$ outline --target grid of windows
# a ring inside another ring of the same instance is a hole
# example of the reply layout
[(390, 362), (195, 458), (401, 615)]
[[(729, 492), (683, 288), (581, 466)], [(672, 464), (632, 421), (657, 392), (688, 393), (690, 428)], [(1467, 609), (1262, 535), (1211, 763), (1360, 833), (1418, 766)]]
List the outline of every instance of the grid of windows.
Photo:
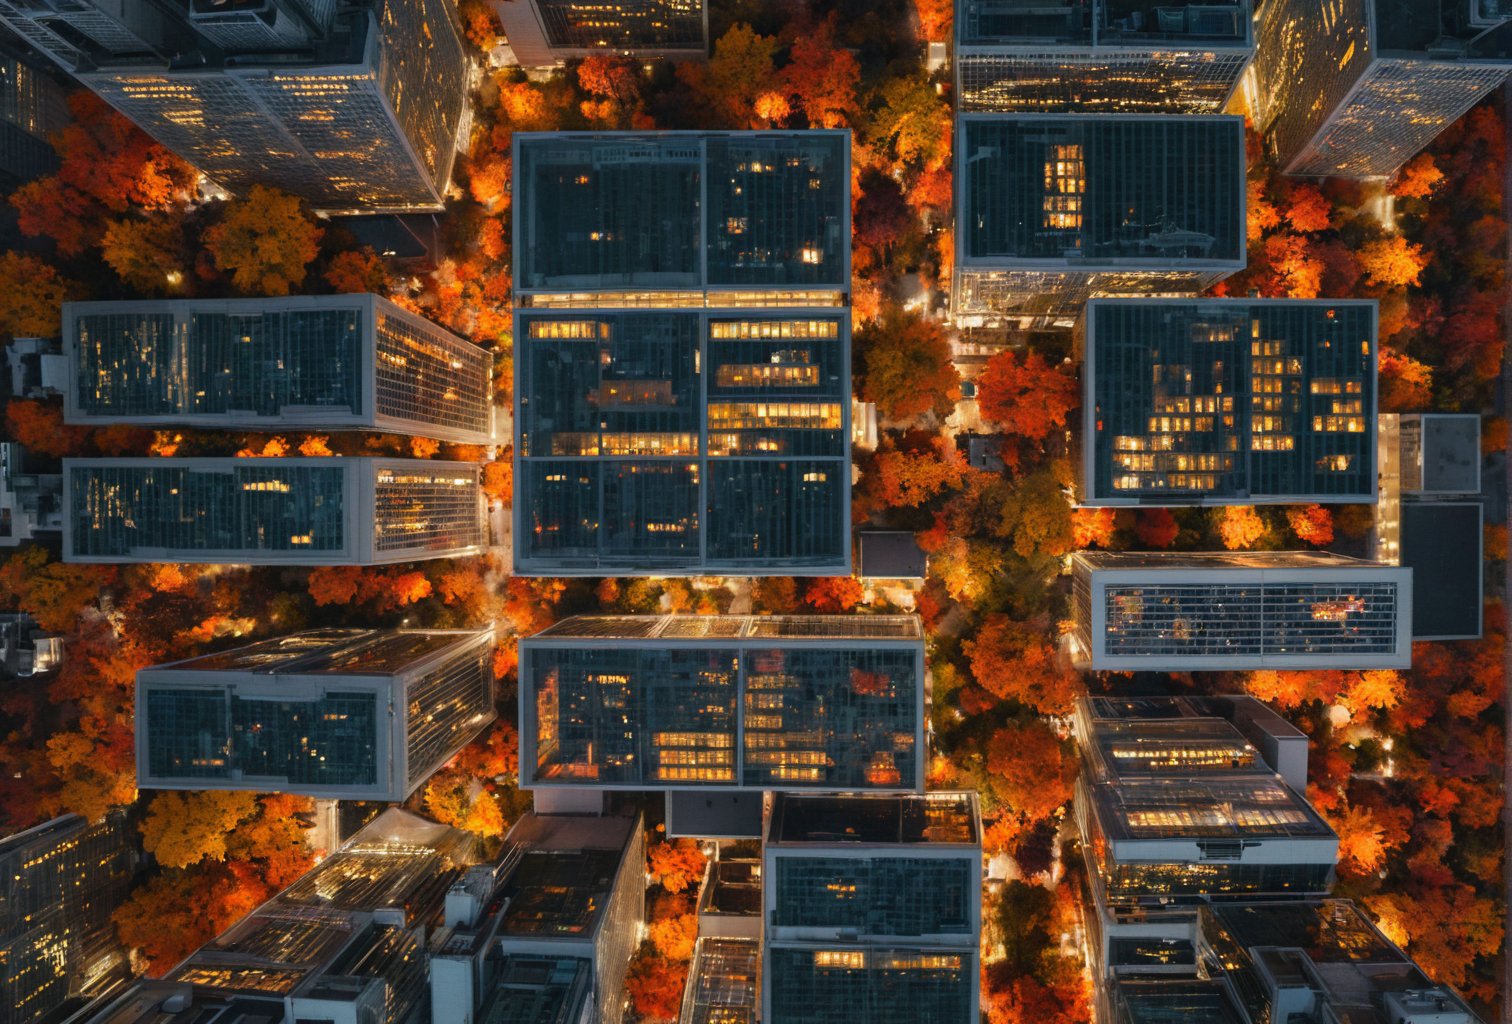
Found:
[(744, 685), (744, 785), (765, 788), (891, 789), (911, 788), (920, 755), (916, 745), (920, 694), (915, 652), (896, 650), (833, 650), (773, 647), (748, 649), (745, 654)]
[(1093, 502), (1162, 498), (1176, 504), (1232, 500), (1369, 501), (1375, 493), (1375, 310), (1371, 302), (1257, 301), (1205, 300), (1188, 302), (1098, 302), (1089, 307), (1086, 341), (1090, 369), (1086, 384), (1093, 443), (1088, 446), (1087, 501)]
[(114, 309), (80, 312), (70, 325), (68, 343), (75, 373), (73, 404), (85, 416), (172, 418), (191, 422), (203, 418), (297, 420), (301, 407), (361, 417), (368, 413), (362, 393), (362, 311), (356, 308), (280, 310), (276, 300), (242, 303), (243, 309), (224, 311), (192, 302), (111, 304)]
[(456, 656), (409, 683), (406, 689), (406, 756), (408, 764), (408, 782), (412, 787), (427, 777), (475, 734), (483, 721), (492, 715), (491, 650), (486, 646), (458, 652)]
[[(1152, 259), (1176, 268), (1208, 261), (1242, 261), (1244, 257), (1242, 121), (1232, 117), (1006, 116), (962, 118), (960, 132), (965, 221), (961, 230), (965, 260), (1063, 259), (1070, 250), (1090, 264)], [(1085, 213), (1073, 242), (1041, 228), (1046, 198), (1061, 185), (1045, 173), (1063, 147), (1077, 147), (1084, 162)]]
[(1263, 6), (1258, 24), (1256, 70), (1259, 120), (1286, 174), (1388, 178), (1441, 131), (1504, 80), (1512, 63), (1512, 26), (1504, 24), (1489, 29), (1484, 21), (1446, 16), (1438, 4), (1405, 0), (1272, 0)]
[(1332, 885), (1333, 868), (1329, 863), (1198, 863), (1184, 862), (1162, 863), (1114, 863), (1106, 860), (1097, 866), (1105, 891), (1112, 897), (1225, 896), (1248, 894), (1310, 894), (1327, 892)]
[(922, 695), (917, 650), (753, 647), (681, 647), (669, 639), (663, 648), (574, 647), (531, 642), (522, 653), (522, 694), (534, 748), (532, 768), (538, 782), (682, 788), (690, 786), (855, 789), (911, 789), (918, 775), (917, 745)]
[(851, 929), (868, 936), (912, 936), (969, 932), (974, 894), (969, 890), (980, 885), (978, 858), (974, 850), (969, 858), (952, 859), (881, 856), (873, 858), (802, 856), (783, 856), (776, 858), (775, 899), (775, 914), (769, 926)]
[(486, 351), (425, 322), (380, 308), (376, 320), (376, 410), (379, 414), (417, 423), (442, 424), (484, 437), (491, 432), (491, 356)]
[(969, 954), (846, 948), (824, 950), (776, 947), (768, 949), (764, 966), (772, 1024), (827, 1024), (839, 1020), (863, 1020), (876, 1024), (915, 1024), (922, 1021), (961, 1021), (973, 1019), (979, 1011), (972, 1003), (975, 963)]
[(241, 557), (264, 552), (340, 552), (348, 546), (344, 513), (345, 465), (334, 459), (329, 466), (257, 460), (215, 460), (215, 466), (184, 460), (156, 459), (67, 465), (71, 498), (71, 555), (103, 557), (166, 559), (192, 557), (201, 552), (223, 552)]
[(1313, 654), (1388, 654), (1397, 650), (1398, 588), (1394, 582), (1319, 583), (1120, 585), (1108, 585), (1104, 594), (1106, 621), (1104, 648), (1107, 656), (1140, 656), (1155, 659), (1176, 656), (1251, 656)]
[(516, 135), (516, 290), (621, 288), (702, 289), (725, 286), (804, 290), (819, 287), (849, 288), (848, 179), (845, 136), (826, 132), (763, 132), (759, 133), (634, 135)]
[(485, 541), (477, 466), (457, 464), (430, 469), (425, 462), (418, 461), (402, 466), (380, 467), (375, 475), (375, 549), (380, 552), (415, 551), (442, 551), (481, 547)]
[(236, 60), (173, 69), (145, 68), (137, 61), (108, 61), (77, 76), (166, 146), (193, 163), (228, 190), (243, 192), (255, 182), (273, 183), (322, 209), (439, 210), (450, 174), (466, 102), (467, 60), (445, 0), (405, 0), (344, 12), (323, 46), (303, 45), (264, 57), (238, 56)]
[(132, 835), (136, 828), (119, 810), (93, 826), (77, 816), (65, 816), (0, 841), (0, 1021), (4, 1024), (33, 1024), (102, 980), (107, 984), (119, 974), (110, 970), (111, 962), (124, 962), (124, 952), (117, 943), (110, 914), (128, 897), (136, 865)]
[(971, 114), (959, 118), (958, 159), (959, 221), (954, 302), (958, 314), (1064, 315), (1077, 313), (1085, 299), (1099, 295), (1182, 294), (1211, 284), (1244, 265), (1244, 157), (1241, 119), (1221, 116), (1162, 117), (1085, 114)]
[(844, 564), (847, 514), (846, 353), (848, 324), (838, 317), (807, 316), (744, 318), (688, 310), (574, 315), (531, 313), (516, 316), (524, 349), (519, 358), (519, 407), (521, 568), (643, 569), (749, 568)]
[(370, 786), (378, 784), (377, 751), (378, 709), (376, 696), (370, 691), (328, 691), (313, 699), (299, 700), (244, 699), (231, 689), (163, 688), (147, 690), (145, 710), (148, 764), (151, 776), (161, 779), (220, 779), (263, 778), (295, 785), (336, 786)]
[(1032, 46), (974, 49), (957, 57), (963, 112), (1055, 112), (1088, 111), (1199, 114), (1220, 112), (1242, 77), (1252, 51), (1244, 48), (1213, 49), (1199, 44), (1191, 48), (1158, 50), (1134, 45), (1093, 51), (1040, 50)]
[(614, 0), (608, 3), (579, 0), (534, 0), (548, 41), (553, 48), (624, 51), (653, 50), (703, 50), (705, 45), (702, 5), (694, 0)]

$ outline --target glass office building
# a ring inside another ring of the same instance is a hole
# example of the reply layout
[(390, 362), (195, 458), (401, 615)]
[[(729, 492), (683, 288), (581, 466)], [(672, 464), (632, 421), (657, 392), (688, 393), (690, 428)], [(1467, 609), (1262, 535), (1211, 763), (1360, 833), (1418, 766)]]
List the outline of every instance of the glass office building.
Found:
[(977, 952), (981, 923), (981, 831), (975, 793), (941, 793), (898, 796), (816, 796), (781, 793), (774, 795), (763, 848), (764, 962), (762, 977), (764, 1020), (784, 1024), (860, 1018), (889, 1021), (975, 1022), (977, 1015)]
[(1396, 1022), (1443, 1024), (1481, 1024), (1466, 1002), (1448, 986), (1436, 984), (1375, 925), (1360, 906), (1345, 899), (1219, 904), (1202, 908), (1200, 930), (1203, 962), (1235, 1000), (1245, 1022), (1300, 1019), (1389, 1024)]
[(64, 557), (66, 561), (107, 563), (164, 562), (272, 565), (369, 565), (480, 554), (486, 542), (483, 498), (477, 464), (388, 458), (281, 457), (277, 458), (116, 458), (64, 460)]
[(992, 318), (1074, 318), (1088, 298), (1197, 293), (1245, 266), (1245, 163), (1242, 119), (1236, 117), (1078, 114), (963, 114), (958, 118), (956, 156), (957, 212), (955, 313), (973, 323)]
[(137, 674), (137, 775), (140, 788), (276, 791), (339, 799), (404, 800), (494, 718), (492, 659), (493, 631), (404, 631), (328, 630), (296, 634), (198, 658), (143, 669)]
[(841, 305), (850, 286), (850, 185), (848, 132), (814, 131), (602, 133), (514, 133), (514, 275), (520, 306), (739, 307)]
[(111, 915), (129, 896), (140, 858), (135, 822), (116, 809), (95, 825), (76, 815), (65, 815), (0, 840), (0, 989), (0, 1023), (23, 1024), (58, 1019), (131, 975), (127, 952), (117, 940)]
[(924, 697), (923, 631), (912, 616), (747, 617), (743, 616), (589, 616), (566, 620), (520, 642), (521, 785), (528, 787), (574, 786), (613, 789), (728, 789), (917, 790), (923, 787)]
[(260, 430), (371, 430), (427, 436), (458, 443), (487, 444), (492, 442), (491, 353), (376, 295), (340, 295), (246, 299), (123, 301), (64, 304), (63, 348), (69, 364), (69, 388), (65, 395), (65, 421), (89, 426), (122, 423), (144, 425), (179, 424), (207, 429)]
[[(466, 111), (469, 63), (448, 0), (360, 0), (354, 4), (264, 2), (257, 11), (211, 3), (189, 5), (60, 3), (0, 3), (0, 22), (24, 37), (149, 134), (229, 191), (243, 193), (254, 184), (274, 185), (323, 210), (361, 212), (439, 210), (443, 205)], [(102, 8), (116, 8), (121, 17), (101, 31)], [(125, 26), (122, 6), (150, 24)]]
[(390, 807), (309, 872), (188, 957), (161, 980), (141, 979), (79, 1020), (80, 1024), (196, 1024), (203, 1021), (272, 1022), (299, 1020), (407, 1022), (426, 1018), (426, 939), (443, 925), (447, 893), (478, 859), (474, 836)]
[(850, 572), (849, 151), (845, 132), (515, 134), (516, 454), (516, 570), (525, 575), (688, 574), (704, 573), (832, 575)]
[(523, 67), (545, 67), (596, 54), (628, 54), (637, 58), (704, 59), (708, 52), (707, 6), (700, 0), (618, 0), (608, 3), (586, 0), (496, 0), (490, 5), (499, 18), (512, 53)]
[(1189, 300), (1091, 301), (1084, 319), (1084, 366), (1082, 501), (1090, 505), (1160, 505), (1373, 502), (1376, 497), (1377, 311), (1375, 301), (1207, 299)]
[(957, 4), (955, 62), (960, 110), (973, 112), (1214, 113), (1223, 111), (1255, 55), (1249, 0), (1220, 4), (1182, 0), (1165, 4), (1146, 0), (1052, 0), (1028, 4), (1007, 0), (962, 0)]
[[(1124, 976), (1191, 977), (1198, 965), (1197, 910), (1209, 901), (1322, 895), (1332, 887), (1339, 839), (1299, 793), (1307, 783), (1307, 737), (1254, 697), (1082, 697), (1073, 718), (1084, 765), (1074, 804), (1092, 899), (1085, 919), (1094, 977), (1101, 982)], [(1116, 1020), (1106, 984), (1099, 993), (1104, 1018)], [(1151, 1012), (1166, 1004), (1153, 997), (1140, 1003)], [(1167, 995), (1192, 995), (1168, 988)]]
[(849, 550), (849, 318), (842, 310), (823, 315), (714, 315), (691, 310), (603, 314), (517, 313), (518, 442), (515, 510), (518, 571), (549, 574), (847, 572)]
[(621, 1024), (626, 1004), (625, 979), (631, 956), (639, 945), (645, 922), (645, 826), (640, 815), (529, 814), (518, 820), (505, 838), (518, 854), (493, 900), (504, 907), (496, 948), (506, 959), (525, 954), (575, 958), (589, 963), (592, 974), (591, 1010), (583, 1019), (608, 1024)]
[(1097, 671), (1126, 670), (1378, 669), (1411, 667), (1412, 569), (1318, 552), (1117, 553), (1086, 551), (1073, 555), (1073, 656), (1082, 667)]
[(1512, 9), (1489, 0), (1449, 4), (1433, 0), (1270, 0), (1260, 8), (1257, 30), (1257, 120), (1284, 174), (1377, 179), (1389, 178), (1447, 127), (1503, 82), (1512, 68)]

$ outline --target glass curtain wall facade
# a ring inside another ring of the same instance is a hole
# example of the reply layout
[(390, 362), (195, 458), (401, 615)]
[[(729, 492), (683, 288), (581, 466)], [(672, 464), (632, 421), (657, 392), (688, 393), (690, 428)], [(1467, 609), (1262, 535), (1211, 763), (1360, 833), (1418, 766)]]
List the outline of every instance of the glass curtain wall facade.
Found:
[(774, 795), (764, 844), (763, 1019), (779, 1024), (863, 1018), (896, 1021), (974, 1022), (977, 1017), (977, 950), (981, 921), (981, 830), (974, 793), (933, 793), (925, 795), (820, 797), (781, 793)]
[(491, 668), (492, 632), (316, 631), (268, 641), (222, 653), (141, 670), (137, 682), (137, 754), (139, 786), (147, 788), (273, 791), (350, 799), (403, 800), (495, 717)]
[(704, 59), (707, 55), (707, 6), (700, 0), (617, 0), (607, 3), (573, 0), (494, 0), (491, 6), (499, 18), (514, 57), (525, 67), (547, 66), (597, 53), (628, 54), (641, 59), (663, 58)]
[[(278, 47), (264, 40), (244, 51), (226, 33), (214, 33), (182, 11), (177, 29), (204, 60), (187, 62), (121, 57), (96, 47), (78, 49), (48, 43), (43, 49), (85, 84), (162, 143), (230, 191), (240, 193), (257, 183), (276, 185), (322, 210), (362, 212), (440, 210), (449, 181), (467, 101), (468, 59), (446, 0), (390, 0), (362, 3), (334, 12), (330, 4)], [(13, 27), (29, 19), (0, 10), (0, 19)], [(74, 16), (65, 13), (54, 20), (68, 24)]]
[(1245, 266), (1245, 193), (1242, 119), (1222, 116), (963, 114), (958, 119), (956, 168), (958, 216), (955, 305), (958, 316), (1075, 316), (1088, 298), (1103, 296), (1193, 293)]
[(1373, 502), (1376, 496), (1377, 314), (1375, 301), (1200, 299), (1089, 302), (1085, 322), (1083, 502), (1090, 505), (1152, 505)]
[(111, 915), (129, 896), (139, 859), (134, 823), (118, 810), (95, 825), (76, 815), (60, 817), (0, 841), (0, 984), (0, 1020), (7, 1024), (32, 1024), (65, 1012), (78, 1000), (102, 992), (130, 973), (126, 953), (116, 938)]
[(540, 571), (756, 571), (844, 564), (848, 492), (848, 318), (839, 316), (724, 317), (695, 312), (644, 312), (596, 315), (518, 314), (521, 394), (518, 428), (521, 486), (516, 506), (523, 548), (516, 557), (521, 569)]
[(1257, 121), (1286, 175), (1387, 179), (1507, 77), (1512, 68), (1512, 13), (1473, 3), (1452, 5), (1430, 0), (1270, 0), (1261, 9), (1257, 29)]
[[(582, 617), (568, 620), (520, 643), (521, 784), (528, 787), (579, 786), (613, 789), (755, 789), (910, 790), (922, 787), (923, 645), (917, 619), (901, 616), (774, 618), (676, 617)], [(854, 632), (854, 621), (872, 626), (866, 633)]]
[(209, 428), (268, 430), (299, 429), (369, 429), (430, 436), (459, 443), (486, 444), (492, 440), (491, 354), (376, 295), (347, 295), (266, 299), (67, 303), (64, 308), (64, 350), (69, 361), (70, 387), (64, 398), (67, 423), (181, 424)]
[(125, 458), (64, 460), (64, 556), (66, 561), (114, 563), (165, 561), (221, 564), (366, 565), (480, 553), (485, 542), (483, 497), (476, 464), (400, 459), (291, 457), (285, 458)]
[[(194, 953), (161, 980), (140, 980), (81, 1019), (88, 1024), (183, 1024), (189, 1020), (279, 1021), (288, 1020), (409, 1021), (420, 1015), (426, 996), (426, 938), (441, 926), (447, 892), (478, 859), (474, 836), (390, 807), (309, 872)], [(185, 1001), (183, 1011), (163, 1009), (170, 996)]]
[(1313, 669), (1373, 669), (1410, 667), (1412, 630), (1412, 569), (1314, 552), (1163, 554), (1126, 555), (1082, 551), (1073, 556), (1073, 656), (1091, 670), (1238, 670), (1268, 668)]
[(695, 574), (702, 572), (830, 574), (849, 572), (849, 245), (847, 136), (838, 132), (771, 132), (755, 134), (515, 135), (516, 411), (516, 570), (524, 575)]
[(1006, 0), (965, 0), (957, 5), (955, 59), (958, 93), (962, 111), (993, 112), (1218, 113), (1227, 105), (1254, 55), (1250, 4), (1245, 0), (1227, 4), (1141, 0), (1051, 0), (1028, 5)]

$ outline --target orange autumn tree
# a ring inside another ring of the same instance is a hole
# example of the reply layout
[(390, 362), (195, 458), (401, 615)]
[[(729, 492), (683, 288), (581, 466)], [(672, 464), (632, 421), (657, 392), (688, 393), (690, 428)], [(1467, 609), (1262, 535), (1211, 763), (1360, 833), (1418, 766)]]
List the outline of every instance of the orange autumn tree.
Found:
[(1393, 234), (1364, 243), (1359, 249), (1356, 256), (1369, 284), (1387, 288), (1396, 288), (1418, 284), (1420, 275), (1429, 262), (1421, 244), (1411, 242), (1401, 235)]
[(991, 793), (1001, 805), (1001, 816), (1027, 830), (1047, 820), (1071, 798), (1071, 791), (1067, 778), (1068, 762), (1064, 754), (1062, 742), (1041, 719), (1034, 718), (1020, 721), (1012, 721), (992, 734), (986, 748), (986, 765)]
[(819, 577), (811, 580), (805, 588), (803, 600), (821, 614), (841, 614), (850, 611), (860, 604), (864, 596), (864, 589), (860, 581), (850, 576), (840, 577)]
[(685, 837), (652, 844), (648, 850), (648, 871), (667, 892), (677, 894), (700, 885), (707, 863), (707, 858), (696, 841)]
[(1267, 536), (1268, 529), (1264, 521), (1252, 506), (1225, 506), (1217, 515), (1217, 527), (1219, 536), (1224, 546), (1230, 550), (1247, 550), (1252, 548)]
[(914, 430), (900, 437), (885, 436), (875, 453), (864, 461), (865, 470), (856, 494), (864, 505), (883, 508), (915, 507), (924, 504), (943, 491), (955, 489), (961, 485), (967, 471), (967, 463), (950, 438)]
[(1049, 364), (1039, 353), (1029, 352), (1021, 354), (1010, 350), (992, 356), (976, 379), (978, 405), (983, 416), (1007, 432), (1035, 441), (1042, 441), (1053, 431), (1064, 427), (1069, 413), (1079, 406), (1079, 396), (1075, 378), (1060, 366)]
[(183, 868), (205, 860), (219, 861), (227, 859), (227, 843), (232, 831), (259, 810), (256, 796), (250, 793), (208, 790), (187, 792), (163, 791), (154, 794), (141, 827), (144, 849), (166, 868)]
[(1332, 543), (1334, 539), (1333, 520), (1331, 511), (1321, 505), (1314, 504), (1305, 506), (1289, 508), (1286, 513), (1288, 525), (1301, 541), (1315, 547), (1322, 547)]
[(1109, 507), (1079, 507), (1072, 510), (1073, 546), (1079, 549), (1092, 547), (1109, 548), (1113, 543), (1118, 527), (1117, 509)]
[(691, 960), (698, 934), (698, 916), (692, 899), (687, 896), (662, 893), (657, 896), (650, 909), (648, 925), (648, 938), (659, 955), (669, 960)]
[(857, 92), (861, 76), (860, 64), (849, 50), (838, 44), (835, 33), (837, 15), (832, 11), (825, 20), (798, 35), (789, 49), (788, 62), (777, 75), (780, 88), (793, 108), (801, 111), (809, 127), (830, 129), (848, 127), (856, 123), (861, 113)]
[(1424, 151), (1403, 167), (1390, 190), (1393, 195), (1405, 198), (1427, 198), (1444, 178), (1443, 172), (1439, 170), (1432, 154)]
[(976, 683), (1000, 699), (1015, 700), (1041, 714), (1062, 714), (1069, 711), (1078, 691), (1078, 677), (1060, 666), (1055, 648), (1048, 638), (1046, 622), (1020, 623), (1001, 613), (987, 615), (975, 636), (962, 646)]
[(644, 1022), (663, 1022), (670, 1024), (678, 1019), (689, 966), (687, 961), (670, 960), (654, 954), (647, 942), (631, 962), (626, 979), (626, 991), (635, 1014)]
[(13, 337), (55, 337), (61, 333), (61, 307), (63, 302), (82, 297), (79, 286), (63, 277), (51, 266), (35, 256), (11, 251), (0, 254), (0, 330)]

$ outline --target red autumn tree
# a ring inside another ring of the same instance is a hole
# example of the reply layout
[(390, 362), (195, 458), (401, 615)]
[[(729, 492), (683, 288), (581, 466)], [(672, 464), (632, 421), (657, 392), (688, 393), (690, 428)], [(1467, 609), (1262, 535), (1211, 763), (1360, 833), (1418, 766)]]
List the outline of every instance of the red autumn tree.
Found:
[(983, 417), (995, 423), (1006, 432), (1034, 441), (1041, 441), (1053, 431), (1064, 427), (1068, 414), (1079, 406), (1077, 383), (1073, 376), (1060, 366), (1051, 364), (1035, 352), (1019, 353), (1010, 350), (1001, 352), (990, 358), (977, 378), (977, 400)]
[(1180, 528), (1171, 512), (1163, 508), (1139, 510), (1135, 530), (1136, 536), (1141, 543), (1151, 548), (1160, 549), (1168, 548), (1178, 536)]
[(832, 11), (825, 20), (798, 35), (790, 47), (788, 62), (778, 74), (778, 85), (796, 108), (801, 110), (809, 127), (830, 129), (852, 126), (860, 115), (857, 91), (861, 75), (860, 64), (848, 50), (838, 45), (835, 36), (836, 14)]
[(1038, 719), (1013, 721), (993, 733), (986, 748), (986, 765), (992, 793), (1003, 806), (1005, 816), (1029, 828), (1047, 820), (1071, 798), (1071, 791), (1066, 777), (1068, 765), (1061, 742), (1044, 722)]
[(5, 418), (8, 437), (30, 451), (47, 456), (62, 457), (82, 454), (87, 450), (91, 432), (86, 428), (64, 425), (61, 407), (54, 404), (31, 399), (13, 398), (5, 406)]

